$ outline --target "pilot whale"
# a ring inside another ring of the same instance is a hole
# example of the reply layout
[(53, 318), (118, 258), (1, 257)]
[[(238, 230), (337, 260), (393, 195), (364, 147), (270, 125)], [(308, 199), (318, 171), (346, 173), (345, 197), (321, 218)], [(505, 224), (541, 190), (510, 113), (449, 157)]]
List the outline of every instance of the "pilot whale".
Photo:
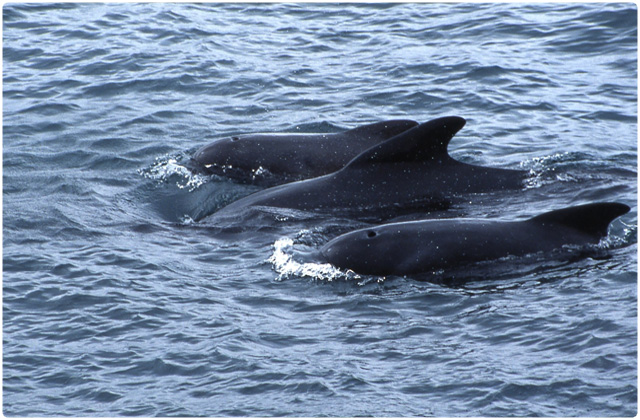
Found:
[(595, 244), (606, 235), (610, 222), (631, 210), (627, 205), (616, 203), (595, 203), (547, 212), (527, 220), (514, 222), (458, 219), (419, 221), (387, 224), (346, 233), (330, 241), (321, 248), (321, 253), (326, 261), (337, 267), (366, 275), (408, 275), (510, 256), (521, 256), (558, 249), (565, 245), (578, 245)]
[(285, 182), (316, 177), (337, 171), (357, 155), (366, 149), (418, 125), (414, 120), (390, 120), (362, 126), (339, 133), (313, 134), (296, 134), (292, 133), (272, 134), (251, 134), (219, 139), (197, 150), (192, 158), (197, 168), (207, 173), (227, 176), (242, 181), (258, 181), (263, 185), (274, 185)]
[(469, 194), (522, 188), (527, 172), (518, 170), (491, 168), (467, 164), (455, 160), (448, 155), (447, 147), (451, 139), (467, 123), (463, 118), (454, 116), (435, 119), (421, 124), (368, 149), (353, 159), (343, 168), (331, 174), (306, 180), (280, 185), (260, 191), (232, 203), (218, 211), (214, 216), (234, 215), (254, 207), (274, 207), (319, 212), (343, 211), (352, 214), (362, 215), (373, 211), (386, 214), (380, 220), (397, 215), (406, 209), (435, 210), (448, 208), (452, 199)]

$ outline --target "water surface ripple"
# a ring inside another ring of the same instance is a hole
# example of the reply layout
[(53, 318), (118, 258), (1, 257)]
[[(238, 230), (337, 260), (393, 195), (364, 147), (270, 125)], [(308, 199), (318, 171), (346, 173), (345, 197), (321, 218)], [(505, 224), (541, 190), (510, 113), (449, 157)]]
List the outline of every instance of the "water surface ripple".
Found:
[[(633, 4), (59, 4), (7, 4), (3, 8), (3, 413), (12, 416), (632, 416), (637, 413), (637, 11)], [(631, 212), (613, 223), (601, 258), (482, 266), (459, 284), (394, 277), (381, 279), (356, 276), (314, 264), (308, 256), (337, 233), (367, 224), (328, 217), (276, 214), (235, 227), (213, 226), (205, 218), (227, 203), (259, 189), (211, 176), (192, 175), (187, 169), (190, 154), (217, 137), (253, 132), (333, 132), (394, 117), (422, 121), (445, 115), (460, 115), (469, 122), (450, 144), (454, 158), (479, 165), (531, 170), (526, 190), (496, 199), (480, 195), (451, 215), (516, 220), (560, 207), (598, 201), (619, 201), (633, 206)]]

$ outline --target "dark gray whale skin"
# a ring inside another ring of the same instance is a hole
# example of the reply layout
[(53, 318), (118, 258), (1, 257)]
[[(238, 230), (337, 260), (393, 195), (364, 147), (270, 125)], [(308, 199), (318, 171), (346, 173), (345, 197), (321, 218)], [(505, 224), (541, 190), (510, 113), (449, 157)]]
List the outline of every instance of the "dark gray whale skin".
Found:
[(552, 211), (524, 221), (513, 222), (457, 219), (420, 221), (388, 224), (354, 231), (341, 235), (330, 241), (321, 248), (321, 254), (327, 262), (342, 269), (349, 269), (363, 275), (406, 275), (415, 274), (510, 256), (522, 256), (534, 253), (551, 251), (566, 245), (582, 245), (598, 243), (607, 233), (609, 222), (631, 210), (627, 205), (616, 203), (596, 203)]
[(468, 194), (521, 188), (528, 172), (524, 171), (483, 167), (462, 163), (451, 158), (447, 152), (449, 141), (465, 124), (465, 119), (458, 117), (443, 117), (421, 124), (371, 148), (360, 154), (340, 170), (324, 176), (277, 186), (260, 191), (230, 204), (213, 215), (221, 216), (242, 212), (251, 207), (272, 207), (321, 212), (345, 211), (353, 213), (382, 210), (387, 211), (411, 207), (422, 210), (429, 209), (446, 209), (452, 197)]
[(362, 126), (339, 133), (315, 134), (296, 134), (292, 133), (272, 134), (251, 134), (219, 139), (197, 150), (191, 159), (197, 168), (206, 173), (226, 176), (248, 182), (255, 180), (256, 172), (265, 174), (262, 184), (273, 185), (289, 181), (311, 178), (334, 172), (342, 168), (352, 159), (366, 149), (418, 125), (414, 120), (390, 120)]

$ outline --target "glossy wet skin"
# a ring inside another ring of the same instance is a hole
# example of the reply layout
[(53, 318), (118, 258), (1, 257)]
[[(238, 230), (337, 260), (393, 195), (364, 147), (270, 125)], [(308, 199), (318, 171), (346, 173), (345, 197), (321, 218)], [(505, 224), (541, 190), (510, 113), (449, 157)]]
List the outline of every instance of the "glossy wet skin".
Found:
[(316, 178), (282, 185), (261, 191), (237, 201), (222, 209), (219, 214), (259, 206), (281, 207), (310, 211), (354, 211), (369, 209), (395, 207), (399, 209), (419, 205), (425, 208), (447, 202), (454, 197), (465, 194), (521, 188), (527, 172), (522, 171), (475, 166), (456, 161), (448, 155), (446, 148), (453, 135), (464, 126), (465, 120), (458, 117), (444, 117), (422, 124), (367, 150), (354, 159), (344, 168), (334, 173)]
[(284, 133), (278, 134), (250, 134), (220, 139), (199, 149), (193, 156), (193, 161), (206, 172), (219, 174), (224, 169), (234, 168), (233, 174), (237, 178), (249, 178), (252, 173), (261, 168), (278, 177), (272, 184), (287, 180), (295, 180), (320, 176), (339, 170), (357, 155), (366, 149), (418, 125), (414, 120), (391, 120), (358, 127), (341, 133), (307, 134)]
[(613, 203), (592, 204), (548, 213), (522, 222), (508, 222), (477, 220), (435, 220), (389, 224), (355, 231), (342, 235), (329, 242), (321, 249), (321, 253), (328, 262), (342, 269), (349, 269), (361, 274), (384, 275), (395, 274), (399, 275), (419, 273), (437, 269), (510, 256), (521, 256), (538, 252), (545, 252), (560, 248), (564, 245), (580, 245), (597, 243), (606, 233), (606, 228), (611, 220), (629, 211), (629, 206)]
[(322, 249), (322, 253), (329, 262), (338, 267), (352, 270), (361, 274), (387, 275), (394, 274), (413, 274), (476, 261), (498, 258), (509, 255), (520, 255), (537, 251), (540, 247), (526, 240), (533, 232), (526, 232), (516, 223), (447, 220), (391, 224), (346, 234), (331, 241)]

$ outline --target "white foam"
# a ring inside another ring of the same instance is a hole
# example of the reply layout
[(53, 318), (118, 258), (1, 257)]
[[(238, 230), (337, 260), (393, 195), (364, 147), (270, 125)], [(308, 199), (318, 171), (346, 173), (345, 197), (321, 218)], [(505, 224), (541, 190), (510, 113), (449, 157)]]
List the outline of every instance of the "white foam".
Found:
[(267, 261), (272, 264), (275, 271), (279, 273), (277, 280), (281, 281), (292, 276), (297, 277), (310, 277), (318, 280), (331, 281), (342, 278), (349, 280), (360, 279), (360, 276), (351, 271), (342, 271), (327, 263), (322, 264), (318, 263), (301, 263), (294, 260), (293, 253), (294, 240), (287, 237), (276, 240), (273, 246), (274, 250), (272, 255)]
[(194, 219), (190, 216), (186, 214), (179, 218), (179, 222), (185, 225), (192, 225), (195, 223)]
[(162, 183), (169, 182), (171, 177), (176, 176), (180, 178), (176, 183), (176, 186), (181, 189), (187, 189), (191, 192), (207, 182), (210, 178), (204, 175), (196, 174), (183, 165), (179, 163), (179, 157), (172, 157), (168, 155), (156, 158), (154, 163), (148, 168), (138, 170), (138, 173), (146, 178), (157, 180)]

